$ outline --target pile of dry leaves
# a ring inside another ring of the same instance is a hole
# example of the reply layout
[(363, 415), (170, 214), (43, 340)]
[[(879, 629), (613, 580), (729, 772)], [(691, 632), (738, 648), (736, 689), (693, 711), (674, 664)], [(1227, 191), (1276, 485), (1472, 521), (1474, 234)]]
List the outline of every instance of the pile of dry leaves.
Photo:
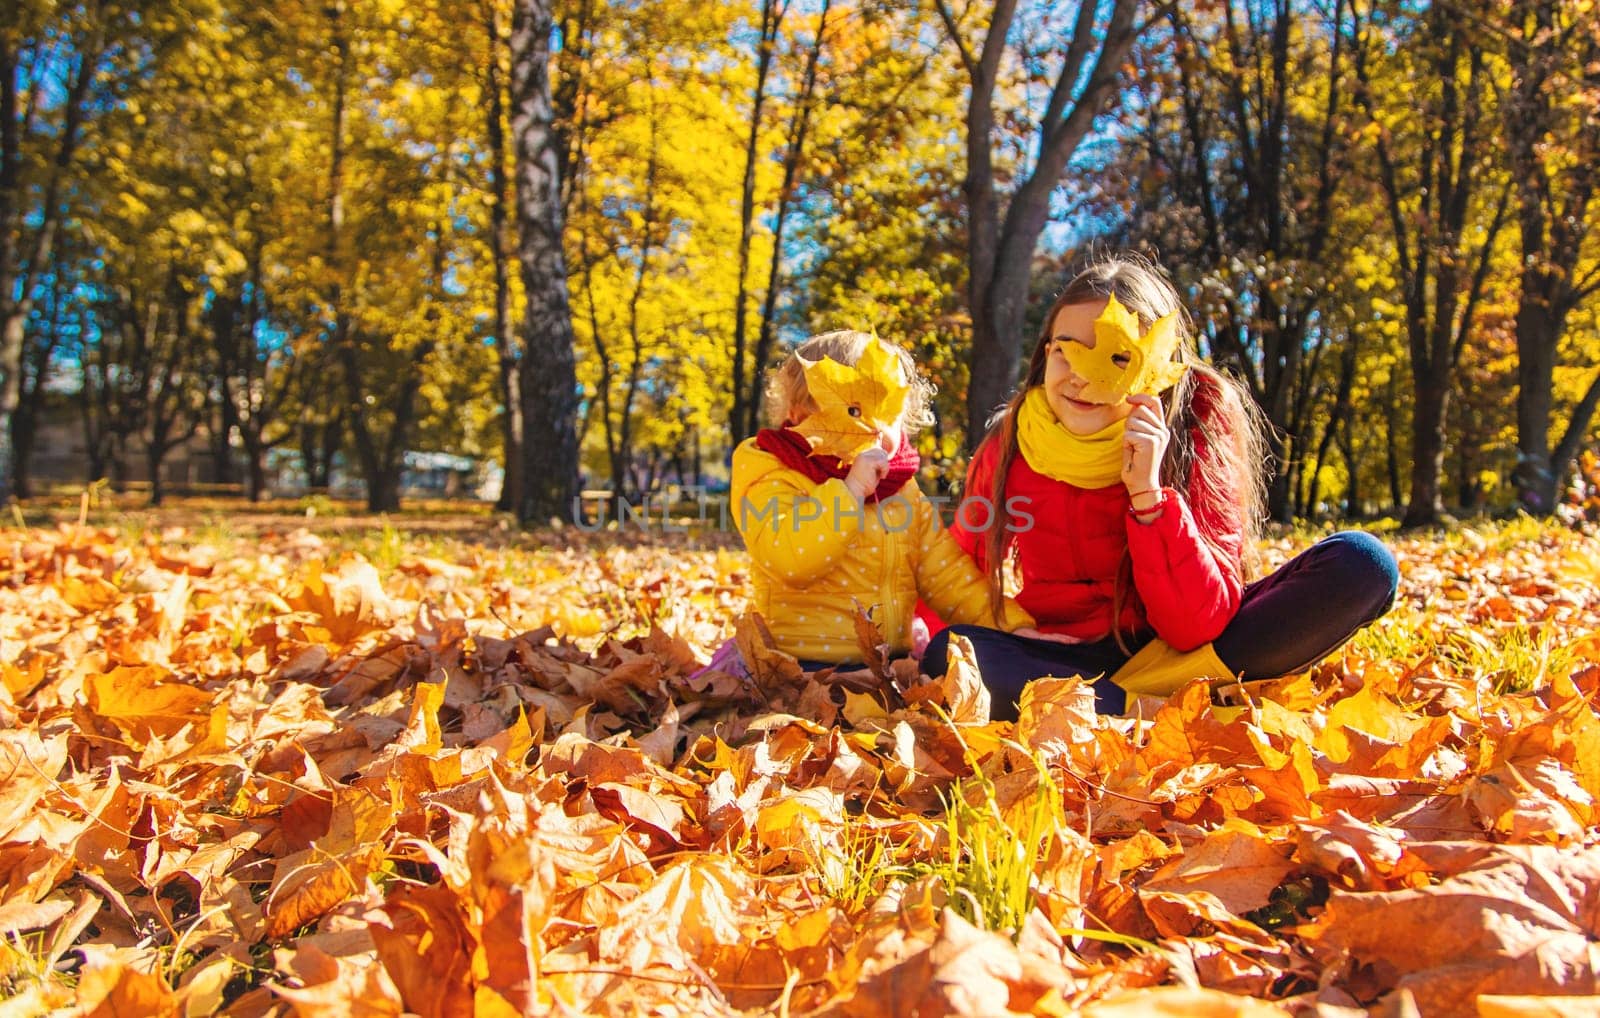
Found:
[[(1600, 854), (1595, 813), (1600, 787), (1600, 550), (1574, 532), (1525, 528), (1400, 544), (1404, 598), (1391, 617), (1311, 672), (1229, 694), (1198, 683), (1127, 718), (1099, 717), (1076, 679), (1035, 683), (1017, 724), (991, 724), (977, 674), (961, 661), (937, 684), (880, 657), (870, 621), (860, 622), (865, 671), (804, 674), (744, 611), (744, 557), (677, 539), (631, 546), (594, 537), (563, 551), (453, 545), (432, 557), (403, 552), (378, 565), (301, 530), (207, 545), (180, 531), (138, 536), (67, 525), (53, 531), (0, 530), (0, 997), (0, 1014), (517, 1015), (526, 1013), (920, 1015), (1356, 1015), (1375, 1005), (1394, 1013), (1510, 1015), (1594, 1013), (1600, 1001)], [(735, 631), (755, 678), (692, 674)]]

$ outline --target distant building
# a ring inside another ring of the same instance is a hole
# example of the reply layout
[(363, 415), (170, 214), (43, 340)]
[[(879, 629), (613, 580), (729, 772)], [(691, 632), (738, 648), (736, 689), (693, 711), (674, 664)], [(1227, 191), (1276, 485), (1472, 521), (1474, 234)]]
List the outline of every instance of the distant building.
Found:
[[(406, 451), (401, 484), (401, 497), (477, 498), (491, 501), (498, 497), (503, 472), (498, 464), (449, 453)], [(29, 472), (35, 490), (62, 485), (78, 485), (90, 483), (90, 461), (82, 423), (75, 406), (58, 404), (47, 408), (40, 421)], [(216, 492), (223, 476), (210, 430), (202, 426), (195, 435), (172, 449), (162, 463), (162, 480), (171, 494)], [(296, 497), (308, 491), (301, 454), (288, 444), (269, 449), (265, 461), (267, 490), (270, 496)], [(113, 479), (139, 488), (150, 483), (144, 438), (131, 435), (120, 464), (106, 464), (107, 473), (117, 471)], [(328, 492), (334, 496), (358, 498), (364, 495), (364, 483), (356, 467), (341, 454), (334, 457)], [(237, 443), (229, 451), (236, 487), (242, 493), (249, 466)]]
[(406, 451), (403, 455), (404, 469), (401, 486), (402, 492), (429, 495), (437, 497), (478, 497), (474, 485), (479, 469), (478, 461), (464, 456), (435, 452)]

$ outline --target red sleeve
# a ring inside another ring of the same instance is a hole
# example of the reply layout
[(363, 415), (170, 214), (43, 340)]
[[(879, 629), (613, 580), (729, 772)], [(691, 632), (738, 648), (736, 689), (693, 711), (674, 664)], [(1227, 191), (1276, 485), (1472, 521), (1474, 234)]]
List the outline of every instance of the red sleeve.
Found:
[(919, 598), (915, 610), (915, 617), (923, 622), (927, 629), (930, 638), (947, 627), (947, 623), (924, 601)]
[[(1243, 589), (1242, 568), (1243, 534), (1235, 492), (1208, 489), (1204, 470), (1197, 470), (1188, 498), (1176, 489), (1165, 488), (1167, 503), (1162, 513), (1147, 525), (1129, 515), (1126, 528), (1133, 567), (1133, 579), (1148, 620), (1156, 634), (1178, 651), (1189, 651), (1216, 638), (1237, 613)], [(1196, 435), (1196, 460), (1205, 461), (1208, 450)]]
[(1178, 651), (1188, 651), (1217, 638), (1239, 608), (1242, 590), (1239, 550), (1242, 542), (1237, 527), (1229, 535), (1216, 535), (1220, 548), (1207, 541), (1188, 501), (1178, 491), (1168, 488), (1166, 506), (1155, 520), (1146, 525), (1129, 515), (1126, 529), (1133, 566), (1133, 579), (1148, 620), (1157, 635)]
[[(997, 442), (991, 440), (984, 440), (970, 462), (962, 492), (962, 499), (977, 497), (990, 498), (992, 482), (995, 467)], [(967, 529), (963, 524), (968, 515), (961, 512), (959, 501), (949, 531), (962, 550), (977, 564), (980, 571), (985, 571), (986, 556), (982, 532)], [(948, 625), (926, 603), (919, 600), (915, 613), (928, 627), (930, 636), (936, 634)], [(973, 516), (981, 521), (985, 515), (975, 512)]]

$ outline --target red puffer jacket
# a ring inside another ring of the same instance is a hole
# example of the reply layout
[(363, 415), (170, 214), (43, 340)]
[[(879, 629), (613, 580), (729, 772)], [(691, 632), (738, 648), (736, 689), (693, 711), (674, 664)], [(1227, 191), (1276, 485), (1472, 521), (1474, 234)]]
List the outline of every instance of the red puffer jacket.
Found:
[[(1168, 487), (1166, 507), (1154, 521), (1143, 525), (1130, 514), (1127, 490), (1121, 483), (1098, 489), (1084, 489), (1034, 472), (1020, 452), (1013, 458), (1006, 484), (1006, 501), (1012, 508), (1021, 585), (1016, 601), (1036, 618), (1038, 629), (1095, 641), (1110, 635), (1117, 576), (1126, 551), (1131, 553), (1132, 590), (1125, 591), (1120, 626), (1126, 633), (1148, 628), (1178, 651), (1187, 651), (1215, 639), (1238, 610), (1242, 588), (1242, 535), (1236, 511), (1228, 516), (1197, 514), (1181, 493)], [(958, 513), (951, 529), (959, 544), (986, 570), (984, 506), (978, 504)], [(966, 498), (989, 498), (999, 455), (998, 443), (992, 437), (981, 445), (968, 469)]]

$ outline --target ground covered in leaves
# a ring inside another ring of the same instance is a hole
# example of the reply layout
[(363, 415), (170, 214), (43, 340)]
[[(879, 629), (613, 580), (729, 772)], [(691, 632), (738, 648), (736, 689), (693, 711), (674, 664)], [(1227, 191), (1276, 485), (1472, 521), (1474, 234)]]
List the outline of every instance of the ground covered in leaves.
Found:
[[(926, 1015), (1364, 1014), (1595, 1014), (1600, 966), (1600, 716), (1600, 549), (1589, 536), (1525, 523), (1396, 542), (1405, 580), (1395, 612), (1314, 671), (1242, 690), (1193, 685), (1128, 717), (1099, 717), (1076, 679), (1035, 683), (1018, 724), (989, 723), (977, 676), (960, 665), (939, 684), (878, 657), (870, 624), (860, 627), (866, 671), (802, 674), (744, 613), (745, 557), (680, 535), (565, 535), (558, 550), (515, 535), (317, 534), (287, 519), (243, 535), (214, 527), (64, 525), (0, 530), (0, 998), (0, 1013), (318, 1015), (713, 1014)], [(734, 632), (755, 669), (754, 682), (695, 670)], [(1267, 550), (1279, 562), (1302, 543), (1284, 539)]]

